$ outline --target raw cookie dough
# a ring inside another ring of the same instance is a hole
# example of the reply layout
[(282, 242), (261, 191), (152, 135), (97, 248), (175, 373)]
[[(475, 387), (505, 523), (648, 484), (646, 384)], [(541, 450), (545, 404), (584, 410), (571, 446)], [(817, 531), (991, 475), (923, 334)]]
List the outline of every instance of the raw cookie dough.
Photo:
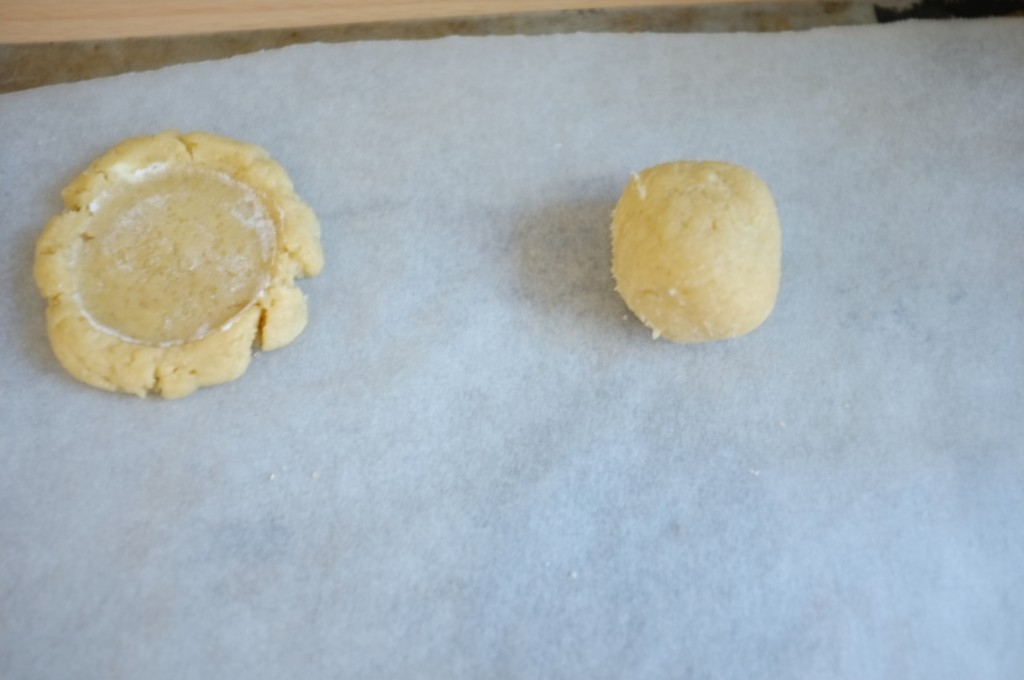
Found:
[(37, 244), (34, 275), (40, 291), (47, 300), (47, 332), (58, 360), (72, 376), (95, 387), (137, 394), (157, 393), (167, 398), (183, 397), (199, 387), (234, 380), (246, 371), (254, 347), (270, 350), (292, 342), (307, 324), (306, 300), (293, 279), (317, 274), (323, 266), (319, 224), (311, 209), (296, 195), (286, 172), (259, 147), (201, 132), (184, 135), (171, 131), (124, 141), (96, 160), (62, 192), (65, 210), (48, 223)]
[(730, 338), (746, 334), (760, 325), (772, 311), (780, 284), (781, 238), (777, 210), (768, 187), (752, 172), (730, 163), (681, 161), (658, 165), (632, 175), (612, 215), (612, 269), (617, 289), (630, 309), (653, 331), (653, 336), (688, 343)]

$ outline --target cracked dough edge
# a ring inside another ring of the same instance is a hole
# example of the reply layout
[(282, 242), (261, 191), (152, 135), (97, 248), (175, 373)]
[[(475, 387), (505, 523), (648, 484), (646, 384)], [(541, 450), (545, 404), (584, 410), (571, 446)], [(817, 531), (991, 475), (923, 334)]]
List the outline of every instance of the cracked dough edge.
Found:
[[(317, 275), (323, 267), (319, 222), (311, 209), (297, 196), (286, 171), (258, 146), (203, 132), (166, 131), (153, 135), (129, 138), (97, 158), (61, 192), (65, 210), (48, 223), (37, 242), (33, 275), (47, 304), (47, 330), (51, 345), (61, 365), (75, 378), (94, 387), (144, 396), (153, 392), (170, 399), (186, 396), (200, 387), (227, 382), (242, 376), (249, 364), (254, 346), (268, 351), (291, 343), (307, 324), (306, 298), (295, 284), (295, 278)], [(95, 326), (83, 312), (76, 291), (75, 261), (79, 239), (89, 226), (92, 202), (131, 177), (135, 171), (159, 163), (198, 164), (225, 174), (257, 191), (275, 224), (277, 243), (270, 281), (260, 297), (226, 326), (198, 340), (165, 347), (127, 341)]]

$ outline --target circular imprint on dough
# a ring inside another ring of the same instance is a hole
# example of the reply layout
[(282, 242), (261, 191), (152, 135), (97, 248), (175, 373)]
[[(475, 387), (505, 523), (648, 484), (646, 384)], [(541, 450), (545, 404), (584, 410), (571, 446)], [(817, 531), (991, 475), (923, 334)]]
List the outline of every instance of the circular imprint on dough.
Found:
[(658, 336), (677, 342), (692, 343), (738, 337), (755, 329), (771, 314), (779, 288), (781, 261), (781, 234), (776, 206), (767, 185), (751, 172), (732, 163), (680, 161), (658, 165), (633, 174), (614, 210), (612, 220), (612, 269), (617, 289), (631, 311)]
[(259, 147), (209, 134), (165, 132), (126, 140), (96, 160), (62, 192), (65, 210), (48, 224), (36, 245), (35, 278), (47, 305), (47, 332), (58, 360), (73, 377), (96, 387), (141, 395), (156, 393), (168, 398), (183, 397), (199, 387), (233, 380), (245, 372), (254, 346), (268, 351), (291, 342), (306, 327), (306, 300), (293, 279), (317, 274), (323, 266), (319, 223), (310, 208), (296, 195), (286, 172)]

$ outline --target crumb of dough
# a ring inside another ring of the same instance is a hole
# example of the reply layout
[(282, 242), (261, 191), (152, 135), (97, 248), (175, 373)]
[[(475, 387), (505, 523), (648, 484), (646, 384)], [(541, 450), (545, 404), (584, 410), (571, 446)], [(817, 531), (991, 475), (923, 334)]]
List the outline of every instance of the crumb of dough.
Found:
[(660, 337), (676, 342), (691, 343), (739, 337), (762, 325), (774, 307), (779, 287), (781, 263), (781, 234), (776, 206), (767, 185), (750, 171), (730, 163), (680, 161), (658, 165), (632, 174), (612, 214), (612, 269), (617, 289), (631, 311), (651, 329), (654, 340)]
[(51, 220), (37, 241), (34, 276), (47, 305), (47, 331), (55, 355), (71, 376), (94, 387), (144, 396), (152, 392), (167, 398), (183, 397), (200, 387), (230, 381), (245, 373), (254, 347), (269, 351), (287, 344), (299, 335), (308, 321), (305, 295), (295, 286), (295, 278), (316, 275), (323, 266), (319, 223), (310, 208), (297, 196), (285, 171), (260, 147), (206, 133), (167, 132), (125, 140), (97, 159), (63, 190), (64, 211)]

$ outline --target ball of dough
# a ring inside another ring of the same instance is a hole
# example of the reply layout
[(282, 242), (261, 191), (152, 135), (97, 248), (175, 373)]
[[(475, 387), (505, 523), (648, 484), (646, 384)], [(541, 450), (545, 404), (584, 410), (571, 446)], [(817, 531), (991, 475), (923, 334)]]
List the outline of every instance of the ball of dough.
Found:
[(777, 210), (768, 187), (752, 172), (730, 163), (681, 161), (658, 165), (633, 174), (612, 214), (612, 269), (618, 291), (630, 309), (653, 331), (653, 336), (687, 344), (742, 336), (758, 327), (771, 313), (780, 284), (781, 236)]
[(168, 398), (185, 396), (200, 387), (238, 378), (249, 365), (253, 346), (271, 350), (290, 342), (306, 327), (306, 297), (295, 287), (294, 278), (317, 274), (323, 265), (319, 223), (310, 208), (298, 198), (285, 171), (257, 146), (208, 134), (166, 132), (125, 140), (95, 161), (63, 191), (65, 210), (48, 224), (37, 243), (34, 274), (47, 305), (47, 331), (56, 357), (73, 377), (99, 388), (138, 394), (157, 393)]

